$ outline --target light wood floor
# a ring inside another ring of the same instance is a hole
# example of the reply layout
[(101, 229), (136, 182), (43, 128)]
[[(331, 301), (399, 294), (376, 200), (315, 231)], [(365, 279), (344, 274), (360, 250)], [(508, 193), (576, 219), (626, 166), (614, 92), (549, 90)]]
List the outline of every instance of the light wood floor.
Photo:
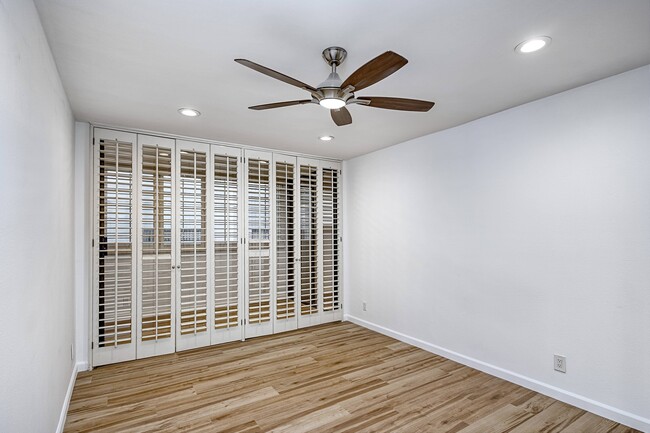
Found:
[(389, 432), (508, 433), (557, 432), (620, 433), (634, 430), (510, 383), (347, 322), (332, 324), (266, 337), (103, 367), (79, 374), (70, 405), (65, 428), (66, 432), (157, 432), (180, 431), (223, 432)]

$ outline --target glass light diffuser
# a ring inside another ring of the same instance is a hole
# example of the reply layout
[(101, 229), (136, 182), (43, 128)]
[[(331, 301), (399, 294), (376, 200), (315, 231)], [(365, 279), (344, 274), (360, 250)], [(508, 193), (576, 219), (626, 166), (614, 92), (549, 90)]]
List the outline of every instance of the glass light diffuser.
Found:
[(320, 105), (326, 108), (331, 109), (338, 109), (344, 107), (346, 104), (344, 100), (337, 98), (325, 98), (320, 100)]

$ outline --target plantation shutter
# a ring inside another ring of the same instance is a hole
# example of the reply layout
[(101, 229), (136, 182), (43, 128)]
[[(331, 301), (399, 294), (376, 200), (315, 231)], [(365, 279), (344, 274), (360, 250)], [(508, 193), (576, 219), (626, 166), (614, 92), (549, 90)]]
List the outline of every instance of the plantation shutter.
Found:
[(173, 236), (173, 190), (174, 184), (172, 175), (174, 152), (174, 140), (138, 134), (140, 178), (139, 246), (140, 256), (138, 279), (138, 310), (139, 336), (137, 350), (137, 358), (175, 352), (175, 334), (174, 330), (175, 316), (175, 295), (174, 272), (172, 267), (175, 244)]
[(275, 249), (275, 306), (274, 333), (281, 332), (297, 328), (298, 248), (297, 232), (299, 216), (296, 201), (297, 190), (296, 185), (296, 158), (282, 155), (274, 155), (274, 174), (275, 216), (274, 227)]
[(213, 201), (212, 208), (213, 209), (212, 238), (214, 254), (214, 323), (212, 344), (240, 339), (243, 335), (240, 323), (242, 297), (240, 287), (241, 283), (240, 272), (240, 219), (239, 215), (240, 205), (240, 190), (239, 171), (241, 155), (241, 150), (219, 146), (212, 146)]
[(130, 133), (103, 128), (93, 128), (93, 252), (92, 365), (96, 366), (290, 330), (342, 319), (341, 229), (340, 164), (317, 159), (299, 158), (276, 153)]
[(340, 211), (339, 186), (340, 168), (339, 164), (321, 162), (322, 172), (321, 179), (322, 191), (322, 263), (323, 321), (342, 320), (342, 315), (340, 286), (341, 280), (341, 268), (340, 259), (341, 255), (340, 230)]
[(93, 358), (94, 365), (98, 365), (134, 359), (136, 351), (135, 336), (135, 280), (136, 258), (133, 235), (135, 231), (134, 211), (135, 189), (134, 176), (136, 135), (111, 130), (95, 129), (94, 142), (95, 210), (94, 259)]
[(271, 222), (271, 154), (246, 151), (247, 168), (247, 249), (248, 259), (247, 267), (248, 275), (246, 299), (247, 312), (246, 323), (246, 335), (250, 337), (272, 333), (271, 308), (271, 240), (270, 236)]
[(208, 287), (208, 263), (207, 216), (208, 160), (209, 148), (208, 144), (177, 141), (177, 191), (178, 227), (177, 231), (179, 246), (178, 259), (176, 263), (176, 273), (180, 281), (177, 292), (177, 350), (181, 350), (208, 345), (210, 341), (209, 327), (212, 322), (212, 314), (208, 314), (210, 301)]
[(318, 184), (318, 161), (299, 158), (300, 210), (300, 314), (299, 327), (320, 324), (319, 309), (320, 300), (318, 282), (319, 259), (318, 255), (319, 243), (318, 229), (319, 225)]

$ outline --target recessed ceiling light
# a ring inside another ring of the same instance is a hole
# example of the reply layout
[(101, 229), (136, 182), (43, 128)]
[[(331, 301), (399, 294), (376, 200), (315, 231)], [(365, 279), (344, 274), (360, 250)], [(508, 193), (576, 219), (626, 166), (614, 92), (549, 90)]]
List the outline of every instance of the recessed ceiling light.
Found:
[(551, 43), (551, 38), (547, 36), (539, 36), (522, 42), (518, 44), (515, 48), (516, 52), (525, 54), (534, 52), (539, 50), (547, 46)]
[(200, 115), (201, 113), (197, 110), (190, 108), (181, 108), (177, 111), (181, 114), (185, 116), (192, 117), (196, 117)]
[(318, 138), (322, 141), (330, 141), (334, 139), (334, 137), (330, 135), (326, 135), (328, 136), (322, 136)]

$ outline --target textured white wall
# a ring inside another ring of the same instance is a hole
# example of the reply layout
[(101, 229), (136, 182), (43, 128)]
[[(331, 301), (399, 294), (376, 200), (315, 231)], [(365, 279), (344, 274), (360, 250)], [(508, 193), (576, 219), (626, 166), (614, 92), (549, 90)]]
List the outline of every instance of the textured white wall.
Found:
[(1, 0), (0, 5), (0, 294), (0, 390), (0, 432), (51, 432), (56, 429), (73, 368), (71, 349), (74, 339), (73, 265), (74, 120), (36, 10), (32, 2), (25, 0)]
[[(578, 400), (594, 399), (602, 413), (638, 421), (637, 425), (649, 429), (650, 409), (650, 65), (632, 71), (345, 162), (345, 268), (346, 308), (348, 315), (406, 335), (488, 365), (559, 390), (559, 394), (577, 394)], [(552, 371), (553, 353), (567, 356), (567, 375)]]

